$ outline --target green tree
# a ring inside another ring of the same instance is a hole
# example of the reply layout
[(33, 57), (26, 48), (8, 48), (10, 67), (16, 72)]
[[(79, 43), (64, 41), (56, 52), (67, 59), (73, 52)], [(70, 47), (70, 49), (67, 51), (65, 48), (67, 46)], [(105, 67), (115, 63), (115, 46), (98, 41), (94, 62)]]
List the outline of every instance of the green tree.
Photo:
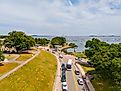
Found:
[(0, 61), (4, 61), (5, 58), (1, 50), (0, 51)]
[(92, 40), (88, 40), (86, 43), (85, 47), (88, 48), (85, 51), (86, 56), (93, 62), (93, 66), (94, 66), (97, 73), (100, 74), (101, 77), (106, 80), (108, 79), (111, 83), (112, 81), (114, 85), (114, 83), (116, 84), (120, 84), (121, 82), (121, 70), (120, 72), (121, 66), (121, 43), (117, 44), (109, 44), (105, 42), (101, 41), (98, 39), (93, 38)]
[(2, 41), (0, 39), (0, 50), (2, 46)]
[(5, 46), (10, 48), (14, 47), (16, 49), (17, 53), (23, 50), (29, 49), (29, 48), (34, 46), (35, 44), (35, 40), (30, 36), (28, 36), (23, 32), (11, 31), (13, 32), (9, 32), (8, 35), (8, 36), (5, 40)]
[(26, 48), (24, 49), (28, 49), (27, 50), (34, 46), (35, 46), (36, 43), (33, 37), (29, 36), (26, 36)]
[(74, 52), (77, 52), (75, 50), (78, 46), (74, 43), (70, 43), (69, 46), (74, 49)]
[(45, 46), (49, 44), (50, 40), (49, 40), (45, 38), (35, 38), (35, 40), (36, 44), (40, 44), (41, 46)]
[(5, 58), (1, 50), (1, 48), (3, 44), (2, 40), (0, 40), (0, 61), (4, 61)]
[(59, 45), (64, 46), (64, 45), (66, 42), (66, 38), (62, 37), (54, 37), (53, 39), (52, 37), (51, 43), (52, 47), (55, 47), (55, 45)]

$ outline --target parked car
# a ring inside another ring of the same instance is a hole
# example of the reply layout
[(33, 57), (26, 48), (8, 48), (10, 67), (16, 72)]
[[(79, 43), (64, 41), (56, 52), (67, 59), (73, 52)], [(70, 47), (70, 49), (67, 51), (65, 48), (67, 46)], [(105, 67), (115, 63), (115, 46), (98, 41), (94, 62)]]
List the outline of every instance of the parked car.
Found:
[(62, 85), (62, 91), (67, 91), (68, 87), (67, 89), (67, 82), (63, 82)]
[(75, 74), (78, 75), (80, 74), (80, 72), (75, 63)]
[(62, 76), (61, 77), (61, 82), (66, 82), (66, 76), (64, 75)]
[(75, 56), (75, 60), (78, 60), (80, 58), (76, 57)]
[(80, 77), (79, 77), (77, 81), (79, 85), (83, 85), (84, 83), (83, 79)]
[(55, 51), (52, 51), (53, 54), (55, 54)]
[(60, 53), (59, 58), (61, 58), (62, 60), (63, 57)]
[(62, 71), (65, 71), (66, 69), (66, 67), (64, 63), (62, 63), (61, 68)]
[(75, 70), (75, 74), (78, 75), (80, 74), (79, 70)]

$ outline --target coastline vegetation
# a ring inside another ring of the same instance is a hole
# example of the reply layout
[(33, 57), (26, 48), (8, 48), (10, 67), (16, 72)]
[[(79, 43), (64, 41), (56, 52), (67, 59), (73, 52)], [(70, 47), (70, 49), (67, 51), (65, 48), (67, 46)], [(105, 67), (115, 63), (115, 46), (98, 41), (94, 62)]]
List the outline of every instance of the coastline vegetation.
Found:
[(45, 38), (35, 38), (36, 45), (37, 44), (39, 44), (41, 46), (47, 46), (49, 43), (51, 41)]
[[(121, 43), (117, 44), (109, 44), (98, 39), (93, 38), (92, 40), (88, 40), (85, 45), (86, 49), (84, 52), (76, 52), (75, 49), (78, 47), (75, 43), (69, 43), (69, 45), (66, 41), (66, 38), (62, 37), (55, 37), (51, 39), (53, 40), (49, 40), (45, 38), (35, 38), (35, 39), (30, 36), (26, 35), (24, 32), (20, 32), (14, 31), (9, 33), (8, 32), (8, 36), (3, 36), (1, 37), (5, 39), (3, 44), (0, 40), (0, 61), (4, 61), (5, 57), (2, 51), (1, 50), (1, 46), (3, 45), (8, 48), (10, 48), (10, 49), (14, 47), (17, 52), (17, 53), (21, 53), (19, 58), (16, 60), (20, 61), (24, 61), (32, 57), (33, 53), (22, 54), (22, 52), (26, 51), (37, 44), (38, 45), (45, 46), (49, 45), (52, 48), (61, 48), (60, 51), (62, 51), (66, 53), (66, 54), (70, 54), (75, 56), (79, 58), (85, 58), (89, 60), (93, 63), (93, 67), (89, 67), (83, 66), (82, 67), (85, 71), (86, 72), (94, 76), (94, 79), (90, 80), (95, 88), (96, 91), (121, 91), (121, 70), (120, 72), (121, 66)], [(55, 75), (57, 63), (56, 65), (56, 58), (52, 55), (47, 52), (41, 50), (41, 54), (34, 59), (16, 72), (12, 74), (8, 77), (2, 80), (0, 84), (1, 85), (0, 90), (4, 89), (8, 91), (11, 89), (15, 91), (15, 89), (31, 91), (33, 90), (48, 91), (48, 89), (51, 91)], [(12, 69), (18, 65), (17, 63), (7, 63), (9, 64), (1, 65), (0, 68), (0, 75), (2, 75)], [(73, 52), (67, 52), (68, 47), (69, 48), (73, 48), (75, 50)], [(14, 57), (12, 56), (8, 56), (8, 59), (12, 59)], [(22, 77), (17, 77), (21, 74), (22, 72)], [(31, 78), (27, 78), (28, 74)], [(49, 79), (53, 79), (50, 82)], [(6, 89), (5, 87), (5, 83), (7, 87)], [(16, 83), (17, 80), (19, 84)], [(35, 52), (35, 51), (36, 50), (32, 51)]]
[(4, 46), (9, 48), (13, 48), (18, 52), (16, 53), (20, 53), (24, 50), (27, 50), (34, 46), (35, 46), (35, 41), (33, 37), (27, 35), (23, 32), (19, 31), (20, 32), (14, 31), (8, 33), (8, 37), (5, 38), (4, 42)]
[(66, 45), (66, 38), (64, 37), (56, 37), (52, 38), (52, 40), (50, 42), (50, 47), (52, 48), (56, 48), (56, 46), (61, 46), (62, 47)]
[[(96, 91), (121, 91), (121, 69), (120, 71), (121, 67), (121, 43), (117, 44), (109, 44), (105, 42), (101, 41), (98, 39), (93, 38), (92, 40), (88, 40), (86, 43), (85, 47), (89, 49), (84, 50), (86, 55), (93, 64), (93, 66), (95, 69), (95, 71), (92, 71), (94, 76), (94, 80), (92, 80), (92, 82), (94, 86), (96, 89)], [(104, 85), (107, 83), (110, 83), (106, 85), (106, 89)]]

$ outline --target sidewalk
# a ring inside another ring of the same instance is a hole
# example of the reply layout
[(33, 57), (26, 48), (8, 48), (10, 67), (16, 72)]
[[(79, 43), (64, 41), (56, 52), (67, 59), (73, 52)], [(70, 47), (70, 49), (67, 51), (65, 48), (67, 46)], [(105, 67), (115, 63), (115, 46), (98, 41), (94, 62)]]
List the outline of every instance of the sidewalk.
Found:
[(53, 91), (62, 91), (61, 88), (61, 71), (60, 73), (61, 64), (59, 59), (57, 55), (55, 53), (54, 55), (56, 56), (57, 62), (57, 70), (54, 84), (53, 89)]

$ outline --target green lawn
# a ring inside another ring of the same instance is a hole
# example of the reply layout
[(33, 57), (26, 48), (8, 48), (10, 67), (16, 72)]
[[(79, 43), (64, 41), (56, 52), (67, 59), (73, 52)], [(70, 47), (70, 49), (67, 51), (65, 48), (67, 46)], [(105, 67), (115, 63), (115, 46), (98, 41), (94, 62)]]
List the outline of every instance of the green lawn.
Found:
[(92, 67), (90, 67), (82, 66), (81, 64), (81, 66), (84, 70), (86, 72), (91, 71), (96, 69)]
[(86, 58), (86, 55), (84, 53), (80, 52), (76, 52), (72, 54), (75, 56), (81, 58)]
[(9, 54), (6, 56), (5, 57), (9, 60), (13, 59), (17, 56), (15, 54)]
[(31, 55), (33, 54), (20, 54), (20, 57), (15, 60), (20, 61), (25, 61), (33, 56)]
[(11, 70), (17, 66), (19, 65), (16, 63), (9, 63), (7, 64), (6, 64), (2, 66), (0, 66), (0, 76)]
[(41, 53), (37, 57), (21, 68), (20, 69), (9, 76), (1, 81), (0, 82), (0, 91), (52, 91), (53, 85), (53, 84), (55, 77), (57, 65), (55, 56), (54, 56), (51, 54), (47, 52), (43, 51), (41, 51)]

